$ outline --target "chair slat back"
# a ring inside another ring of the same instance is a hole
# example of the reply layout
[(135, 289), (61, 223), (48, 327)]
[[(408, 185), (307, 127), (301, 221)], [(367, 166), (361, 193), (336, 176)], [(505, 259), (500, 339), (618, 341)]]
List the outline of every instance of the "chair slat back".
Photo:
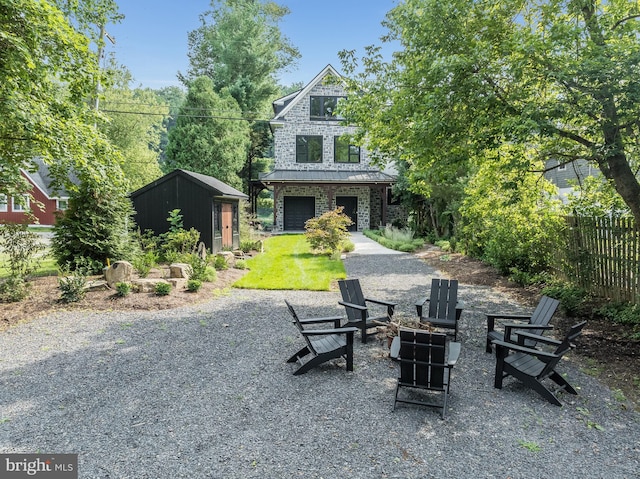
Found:
[(423, 388), (441, 390), (444, 386), (445, 380), (446, 356), (445, 347), (446, 335), (442, 333), (433, 333), (428, 331), (400, 329), (399, 333), (400, 339), (400, 350), (399, 354), (400, 366), (400, 382)]
[[(343, 301), (361, 306), (365, 306), (365, 299), (358, 279), (348, 279), (344, 280), (339, 280), (338, 282)], [(349, 321), (358, 321), (362, 318), (360, 312), (350, 308), (346, 308), (346, 313)], [(367, 310), (367, 312), (367, 318), (369, 315)]]
[(433, 318), (455, 321), (456, 317), (457, 294), (458, 288), (458, 280), (433, 279), (431, 285), (428, 317)]
[(539, 377), (544, 377), (548, 372), (553, 371), (561, 359), (563, 355), (570, 351), (573, 347), (572, 342), (580, 335), (583, 328), (586, 324), (586, 320), (572, 326), (564, 338), (560, 345), (558, 345), (554, 353), (557, 357), (548, 361)]
[[(291, 304), (286, 300), (285, 301), (288, 309), (293, 319), (293, 322), (299, 330), (302, 333), (304, 329), (296, 312)], [(301, 334), (305, 340), (308, 347), (315, 355), (317, 352), (313, 346), (308, 336), (307, 335)]]
[[(532, 314), (530, 320), (530, 324), (535, 325), (545, 326), (549, 324), (552, 317), (555, 313), (560, 303), (559, 300), (543, 295), (536, 308)], [(528, 331), (532, 333), (540, 335), (545, 331), (542, 329), (536, 329)]]

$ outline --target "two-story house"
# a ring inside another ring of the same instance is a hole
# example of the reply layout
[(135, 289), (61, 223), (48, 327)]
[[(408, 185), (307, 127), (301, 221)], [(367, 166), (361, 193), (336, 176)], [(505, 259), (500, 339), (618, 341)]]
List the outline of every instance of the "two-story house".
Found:
[(600, 170), (592, 163), (582, 159), (578, 159), (570, 163), (561, 163), (556, 160), (547, 160), (545, 164), (545, 178), (557, 186), (559, 198), (565, 203), (568, 197), (574, 190), (574, 186), (581, 183), (586, 178), (590, 176), (601, 176)]
[(355, 132), (355, 127), (343, 125), (339, 116), (335, 113), (337, 104), (346, 96), (342, 76), (329, 64), (303, 89), (273, 101), (274, 116), (270, 121), (274, 139), (275, 164), (272, 172), (260, 176), (258, 187), (272, 189), (274, 197), (274, 231), (304, 231), (305, 221), (340, 206), (344, 206), (344, 212), (353, 220), (352, 231), (360, 231), (386, 224), (389, 219), (389, 191), (396, 178), (370, 164), (370, 155), (366, 148), (356, 146), (350, 142), (349, 134)]

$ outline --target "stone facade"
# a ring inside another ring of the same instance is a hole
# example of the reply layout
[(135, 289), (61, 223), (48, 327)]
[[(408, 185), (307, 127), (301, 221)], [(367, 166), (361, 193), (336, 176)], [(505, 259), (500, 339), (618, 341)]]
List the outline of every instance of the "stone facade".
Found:
[[(382, 216), (382, 196), (380, 192), (384, 187), (384, 181), (380, 184), (351, 181), (332, 182), (327, 180), (332, 172), (336, 175), (371, 173), (380, 175), (380, 170), (370, 164), (370, 155), (366, 148), (361, 147), (359, 162), (335, 162), (335, 139), (347, 134), (355, 133), (356, 127), (344, 125), (337, 119), (316, 119), (311, 117), (311, 97), (346, 97), (346, 92), (336, 71), (329, 66), (295, 97), (285, 97), (281, 103), (274, 103), (279, 109), (271, 123), (274, 136), (274, 152), (275, 156), (274, 171), (287, 172), (308, 172), (323, 181), (291, 180), (274, 185), (274, 231), (283, 231), (285, 223), (285, 197), (315, 197), (315, 216), (336, 208), (336, 197), (357, 197), (357, 231), (379, 226)], [(297, 162), (296, 151), (297, 136), (322, 136), (322, 161), (313, 163)], [(387, 175), (386, 183), (392, 182)], [(322, 176), (322, 172), (327, 172), (327, 177)]]

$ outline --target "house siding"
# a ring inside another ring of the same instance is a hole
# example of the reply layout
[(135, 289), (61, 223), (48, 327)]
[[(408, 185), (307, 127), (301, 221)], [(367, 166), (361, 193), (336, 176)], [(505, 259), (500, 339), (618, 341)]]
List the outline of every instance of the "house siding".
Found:
[[(32, 187), (30, 193), (31, 195), (29, 211), (13, 211), (13, 204), (11, 196), (7, 200), (7, 211), (0, 212), (0, 221), (15, 223), (25, 223), (33, 225), (52, 226), (56, 223), (57, 198), (50, 198), (41, 190), (35, 184), (28, 175), (23, 172), (22, 174)], [(43, 205), (43, 209), (37, 206), (38, 201)], [(28, 214), (30, 211), (33, 217)]]
[[(272, 120), (274, 139), (274, 170), (283, 171), (314, 172), (366, 172), (379, 174), (380, 170), (371, 164), (369, 151), (364, 147), (360, 148), (359, 163), (336, 163), (334, 157), (335, 138), (347, 134), (354, 134), (357, 127), (344, 125), (339, 120), (312, 120), (310, 113), (311, 96), (334, 97), (346, 97), (346, 92), (341, 82), (324, 81), (336, 71), (327, 66), (323, 78), (319, 75), (299, 93), (299, 97), (287, 99), (286, 106), (276, 102), (273, 107), (277, 117)], [(285, 197), (315, 197), (315, 216), (336, 208), (336, 197), (357, 197), (357, 230), (362, 231), (382, 223), (383, 211), (382, 201), (386, 202), (386, 196), (382, 199), (381, 192), (391, 183), (388, 178), (386, 181), (373, 180), (369, 183), (358, 181), (331, 182), (327, 180), (316, 182), (300, 180), (285, 180), (272, 185), (274, 192), (274, 231), (283, 231), (285, 224)], [(296, 138), (301, 135), (322, 136), (322, 161), (317, 163), (298, 163), (296, 156)]]

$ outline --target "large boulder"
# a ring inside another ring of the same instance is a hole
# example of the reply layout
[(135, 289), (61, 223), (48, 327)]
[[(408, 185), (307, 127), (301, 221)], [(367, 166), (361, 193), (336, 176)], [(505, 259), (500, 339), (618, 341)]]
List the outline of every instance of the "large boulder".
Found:
[(169, 268), (170, 270), (170, 278), (180, 278), (189, 279), (191, 276), (193, 271), (190, 265), (185, 263), (172, 263)]
[(132, 277), (134, 269), (130, 262), (124, 261), (115, 261), (110, 267), (106, 268), (104, 272), (105, 278), (109, 287), (114, 288), (117, 283), (122, 282), (131, 282)]

